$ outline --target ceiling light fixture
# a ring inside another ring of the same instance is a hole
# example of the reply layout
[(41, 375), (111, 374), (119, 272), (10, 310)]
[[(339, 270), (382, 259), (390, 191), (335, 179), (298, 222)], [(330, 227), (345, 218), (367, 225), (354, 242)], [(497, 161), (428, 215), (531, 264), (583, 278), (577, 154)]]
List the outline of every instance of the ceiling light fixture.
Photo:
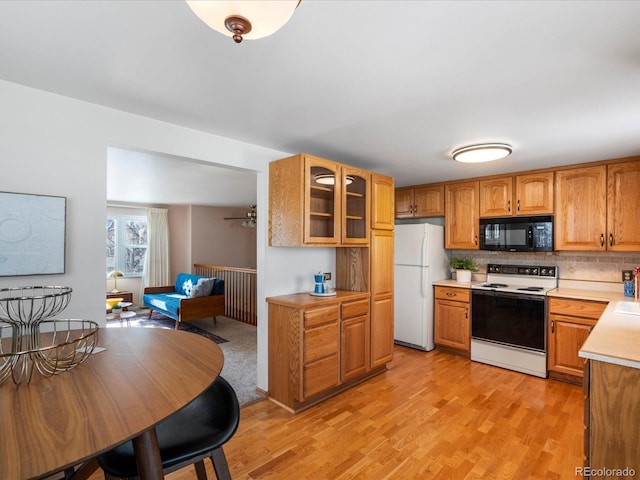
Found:
[[(315, 182), (319, 184), (326, 185), (335, 185), (335, 178), (333, 174), (317, 174), (314, 178)], [(345, 178), (345, 185), (349, 185), (353, 183), (354, 179), (352, 176), (347, 175)]]
[(454, 150), (452, 154), (454, 160), (464, 163), (477, 163), (493, 161), (506, 157), (512, 153), (512, 148), (509, 144), (495, 143), (487, 143), (467, 146)]
[(240, 43), (243, 39), (252, 40), (266, 37), (274, 33), (287, 23), (301, 0), (278, 0), (274, 1), (268, 0), (237, 0), (233, 1), (207, 0), (185, 0), (192, 11), (208, 26), (222, 34), (233, 38), (236, 43)]

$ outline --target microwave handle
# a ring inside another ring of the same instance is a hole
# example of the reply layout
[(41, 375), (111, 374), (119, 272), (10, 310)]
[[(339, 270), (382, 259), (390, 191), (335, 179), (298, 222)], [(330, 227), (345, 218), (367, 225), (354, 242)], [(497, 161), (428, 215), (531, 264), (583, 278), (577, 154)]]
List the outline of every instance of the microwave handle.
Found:
[(529, 226), (527, 230), (528, 246), (529, 248), (533, 248), (533, 227), (531, 226)]

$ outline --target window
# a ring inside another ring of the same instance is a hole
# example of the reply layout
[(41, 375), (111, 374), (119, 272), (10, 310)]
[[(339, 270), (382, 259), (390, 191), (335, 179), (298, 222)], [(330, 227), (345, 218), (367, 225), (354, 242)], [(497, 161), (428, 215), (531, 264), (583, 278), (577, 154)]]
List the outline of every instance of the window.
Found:
[(106, 221), (106, 273), (115, 270), (120, 270), (126, 276), (143, 276), (144, 262), (148, 245), (148, 234), (147, 218), (142, 216), (110, 215)]

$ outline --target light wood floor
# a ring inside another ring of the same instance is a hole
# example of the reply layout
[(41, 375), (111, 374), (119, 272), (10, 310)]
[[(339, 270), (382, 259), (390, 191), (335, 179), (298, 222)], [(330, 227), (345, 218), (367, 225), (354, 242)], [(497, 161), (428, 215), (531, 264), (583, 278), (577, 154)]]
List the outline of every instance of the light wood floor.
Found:
[[(395, 357), (387, 372), (295, 416), (266, 400), (242, 408), (239, 431), (224, 448), (234, 480), (249, 479), (417, 479), (481, 479), (576, 478), (575, 468), (582, 465), (583, 417), (583, 395), (580, 387), (551, 380), (541, 379), (477, 363), (441, 352), (426, 353), (396, 346)], [(191, 480), (196, 478), (192, 466), (167, 476), (172, 480)], [(207, 460), (208, 477), (216, 478)], [(102, 478), (96, 471), (91, 480)]]

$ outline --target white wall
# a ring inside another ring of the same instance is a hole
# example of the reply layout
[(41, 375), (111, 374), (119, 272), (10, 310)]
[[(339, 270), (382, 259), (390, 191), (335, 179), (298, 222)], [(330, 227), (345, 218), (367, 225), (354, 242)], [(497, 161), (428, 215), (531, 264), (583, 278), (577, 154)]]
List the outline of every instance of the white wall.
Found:
[(106, 162), (108, 145), (170, 154), (180, 157), (202, 160), (221, 165), (244, 168), (258, 173), (257, 196), (258, 226), (257, 237), (258, 302), (258, 387), (267, 390), (267, 323), (266, 296), (296, 292), (310, 278), (304, 289), (311, 289), (311, 276), (316, 270), (335, 269), (335, 254), (333, 249), (291, 249), (267, 247), (268, 162), (291, 154), (237, 141), (56, 95), (0, 80), (0, 159), (2, 170), (0, 177), (0, 191), (67, 196), (66, 273), (62, 275), (15, 277), (0, 277), (0, 288), (27, 285), (55, 284), (69, 286), (74, 289), (70, 304), (60, 317), (92, 319), (104, 324), (104, 286), (104, 221), (106, 214)]

